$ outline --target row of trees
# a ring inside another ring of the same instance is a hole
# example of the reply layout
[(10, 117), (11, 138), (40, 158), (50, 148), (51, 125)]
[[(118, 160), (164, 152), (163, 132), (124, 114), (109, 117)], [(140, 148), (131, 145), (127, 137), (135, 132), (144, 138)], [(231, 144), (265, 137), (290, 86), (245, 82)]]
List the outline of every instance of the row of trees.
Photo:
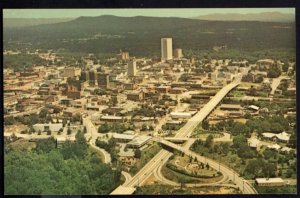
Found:
[(112, 161), (113, 162), (115, 162), (117, 159), (117, 153), (118, 151), (116, 149), (116, 143), (117, 143), (115, 139), (113, 138), (112, 138), (108, 140), (108, 142), (100, 140), (101, 139), (96, 139), (96, 140), (95, 144), (100, 148), (102, 148), (109, 153), (110, 153)]
[(98, 132), (101, 133), (106, 133), (110, 131), (117, 132), (117, 133), (121, 133), (127, 130), (134, 130), (135, 126), (133, 124), (117, 123), (109, 124), (105, 122), (106, 123), (101, 124), (98, 129)]
[(264, 132), (270, 132), (279, 133), (279, 132), (292, 130), (292, 129), (289, 125), (289, 120), (282, 115), (276, 115), (274, 116), (266, 116), (262, 118), (251, 118), (247, 120), (245, 124), (243, 124), (239, 122), (234, 122), (232, 119), (221, 121), (213, 125), (210, 125), (208, 121), (204, 120), (202, 123), (202, 128), (206, 130), (212, 130), (221, 131), (225, 130), (229, 132), (233, 135), (245, 134), (246, 136), (250, 136), (250, 135), (254, 130), (259, 134), (263, 133)]

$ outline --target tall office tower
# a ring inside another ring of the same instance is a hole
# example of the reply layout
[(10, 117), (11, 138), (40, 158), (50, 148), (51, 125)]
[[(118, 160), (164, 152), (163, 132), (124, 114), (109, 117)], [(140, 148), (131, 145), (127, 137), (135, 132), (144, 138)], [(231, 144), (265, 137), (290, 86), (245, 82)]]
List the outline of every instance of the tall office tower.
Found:
[(97, 77), (98, 87), (105, 89), (109, 88), (109, 74), (101, 73), (97, 73)]
[(178, 58), (178, 59), (182, 58), (183, 54), (182, 56), (182, 49), (178, 48), (174, 50), (174, 58)]
[(128, 67), (128, 72), (127, 73), (128, 77), (132, 77), (136, 76), (137, 71), (136, 66), (136, 61), (135, 60), (131, 60), (130, 62), (129, 60)]
[(91, 85), (95, 85), (97, 76), (96, 77), (96, 73), (97, 75), (96, 70), (93, 69), (89, 71), (89, 84)]
[(162, 61), (167, 60), (171, 60), (173, 58), (172, 51), (173, 51), (172, 46), (172, 38), (161, 38), (161, 59)]

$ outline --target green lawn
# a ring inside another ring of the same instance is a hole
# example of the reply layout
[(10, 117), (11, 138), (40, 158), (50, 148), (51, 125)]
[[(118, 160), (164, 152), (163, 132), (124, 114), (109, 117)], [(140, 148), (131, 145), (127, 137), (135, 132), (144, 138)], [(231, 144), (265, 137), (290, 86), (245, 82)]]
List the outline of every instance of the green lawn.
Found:
[(202, 187), (181, 187), (183, 188), (170, 186), (168, 185), (155, 184), (153, 185), (148, 185), (137, 188), (137, 189), (134, 194), (137, 195), (170, 195), (191, 194), (240, 194), (241, 192), (233, 188), (225, 187), (208, 186)]

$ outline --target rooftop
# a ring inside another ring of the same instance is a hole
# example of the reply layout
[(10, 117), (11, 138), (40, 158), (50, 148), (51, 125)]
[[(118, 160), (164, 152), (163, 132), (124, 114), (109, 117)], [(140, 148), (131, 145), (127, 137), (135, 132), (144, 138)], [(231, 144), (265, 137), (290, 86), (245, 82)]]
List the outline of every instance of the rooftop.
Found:
[(114, 133), (113, 136), (114, 138), (121, 139), (128, 139), (132, 140), (135, 136), (135, 135), (128, 134), (124, 134)]
[(128, 143), (128, 144), (135, 145), (140, 145), (147, 141), (151, 139), (153, 137), (147, 136), (139, 136), (133, 139), (133, 140)]
[(256, 182), (261, 184), (264, 183), (283, 183), (284, 181), (280, 178), (256, 178), (256, 180), (255, 178)]
[(101, 119), (111, 119), (120, 120), (123, 118), (119, 116), (102, 116)]
[(237, 104), (221, 104), (221, 108), (236, 108), (241, 109), (242, 108), (241, 105)]

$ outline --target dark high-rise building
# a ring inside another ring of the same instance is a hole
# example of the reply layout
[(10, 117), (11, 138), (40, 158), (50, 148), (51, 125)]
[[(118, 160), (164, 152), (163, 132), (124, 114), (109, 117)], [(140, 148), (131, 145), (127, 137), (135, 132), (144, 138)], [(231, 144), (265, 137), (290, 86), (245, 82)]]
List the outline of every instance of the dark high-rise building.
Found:
[(97, 74), (96, 70), (90, 70), (89, 73), (89, 84), (91, 85), (95, 85), (96, 83), (97, 78)]
[(97, 73), (97, 79), (98, 85), (100, 88), (107, 89), (109, 86), (109, 74), (101, 73)]
[(89, 72), (87, 71), (81, 71), (81, 79), (84, 81), (89, 81)]

